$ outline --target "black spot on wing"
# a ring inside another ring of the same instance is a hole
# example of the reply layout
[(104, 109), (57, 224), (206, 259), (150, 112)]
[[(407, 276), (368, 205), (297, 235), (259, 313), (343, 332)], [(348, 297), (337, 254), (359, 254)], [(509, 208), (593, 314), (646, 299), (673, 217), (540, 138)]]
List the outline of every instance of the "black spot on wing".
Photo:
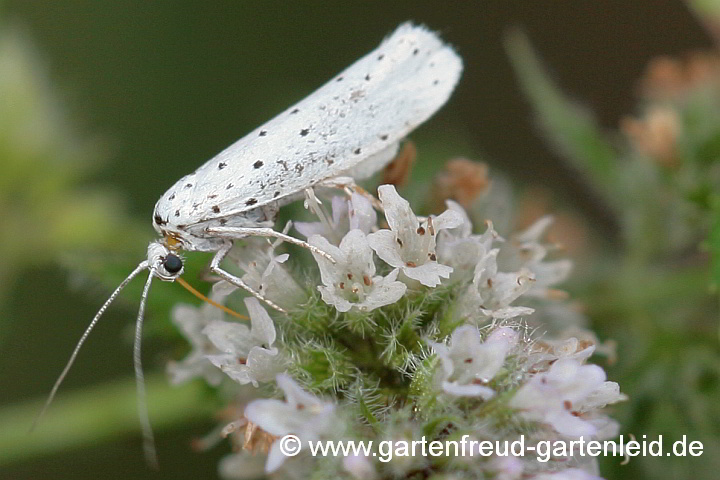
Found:
[(302, 129), (300, 132), (300, 136), (307, 136), (309, 133), (309, 129)]
[(294, 109), (290, 112), (291, 116), (292, 114), (296, 114), (300, 111), (298, 110), (300, 109), (296, 108)]
[(220, 162), (218, 165), (218, 169), (221, 170), (227, 166), (228, 165), (224, 162)]
[(266, 130), (262, 130), (259, 132), (259, 136), (262, 137), (267, 135), (267, 131)]
[(220, 213), (220, 209), (219, 206), (215, 205), (213, 206), (212, 207), (212, 211), (217, 214)]
[(361, 153), (361, 148), (356, 148), (353, 153), (356, 155), (362, 154)]
[(251, 206), (257, 203), (257, 199), (253, 198), (249, 198), (245, 203), (246, 206)]
[(263, 166), (263, 162), (259, 160), (253, 164), (253, 166), (256, 170), (257, 169), (261, 168)]

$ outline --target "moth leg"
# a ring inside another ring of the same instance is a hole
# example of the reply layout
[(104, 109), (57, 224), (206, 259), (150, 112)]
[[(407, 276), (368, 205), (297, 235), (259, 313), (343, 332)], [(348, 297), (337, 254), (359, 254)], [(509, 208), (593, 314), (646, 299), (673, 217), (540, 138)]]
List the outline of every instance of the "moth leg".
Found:
[(308, 249), (312, 252), (322, 256), (334, 263), (336, 262), (329, 254), (306, 242), (280, 232), (275, 231), (271, 228), (257, 227), (210, 227), (205, 230), (209, 233), (222, 238), (233, 239), (249, 236), (256, 236), (276, 238), (280, 239), (288, 243)]
[[(340, 189), (344, 190), (347, 195), (352, 195), (353, 192), (361, 195), (370, 201), (373, 207), (384, 214), (384, 209), (382, 204), (379, 199), (363, 188), (355, 183), (351, 177), (337, 177), (323, 181), (316, 185), (320, 187)], [(418, 216), (419, 221), (425, 221), (428, 217)]]
[(283, 313), (287, 313), (288, 312), (270, 300), (266, 298), (260, 293), (256, 291), (245, 283), (238, 277), (224, 270), (220, 266), (220, 264), (232, 247), (232, 243), (228, 242), (214, 256), (210, 264), (210, 271), (229, 283), (245, 290), (274, 309)]
[(341, 189), (349, 196), (356, 193), (366, 198), (376, 210), (383, 212), (384, 210), (381, 202), (374, 195), (355, 183), (354, 178), (342, 176), (325, 180), (316, 186), (328, 188)]

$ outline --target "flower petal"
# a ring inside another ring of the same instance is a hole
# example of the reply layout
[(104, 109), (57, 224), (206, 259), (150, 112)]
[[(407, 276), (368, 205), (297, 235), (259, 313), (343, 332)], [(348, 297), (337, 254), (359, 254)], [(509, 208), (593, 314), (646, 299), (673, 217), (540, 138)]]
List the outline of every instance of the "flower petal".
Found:
[(398, 232), (410, 228), (417, 228), (418, 221), (410, 206), (409, 202), (400, 196), (393, 185), (382, 185), (378, 187), (378, 196), (383, 205), (387, 223), (393, 231)]
[(464, 221), (464, 216), (458, 212), (453, 210), (448, 209), (438, 216), (432, 218), (432, 223), (436, 231), (436, 232), (441, 230), (455, 228), (462, 225)]
[(271, 446), (267, 456), (267, 460), (265, 466), (265, 473), (270, 474), (276, 471), (283, 465), (287, 458), (282, 452), (280, 448), (280, 441), (275, 441)]
[(272, 320), (266, 310), (261, 305), (258, 299), (254, 297), (246, 297), (244, 301), (251, 320), (251, 329), (252, 335), (257, 341), (261, 341), (265, 343), (266, 348), (271, 347), (276, 338), (276, 331)]
[(460, 396), (479, 397), (486, 400), (492, 398), (495, 394), (494, 390), (488, 387), (482, 385), (470, 384), (461, 385), (454, 382), (443, 382), (443, 390), (447, 393), (454, 396)]
[(449, 278), (454, 268), (435, 262), (430, 262), (414, 267), (404, 266), (402, 269), (406, 276), (410, 278), (418, 281), (422, 284), (429, 287), (435, 287), (441, 283), (441, 278)]
[(400, 254), (397, 242), (397, 237), (394, 231), (383, 229), (367, 235), (367, 239), (370, 246), (383, 261), (393, 267), (405, 267), (405, 263)]
[(351, 196), (349, 212), (350, 222), (350, 229), (358, 229), (366, 234), (370, 233), (377, 222), (377, 214), (370, 201), (364, 196), (354, 192)]

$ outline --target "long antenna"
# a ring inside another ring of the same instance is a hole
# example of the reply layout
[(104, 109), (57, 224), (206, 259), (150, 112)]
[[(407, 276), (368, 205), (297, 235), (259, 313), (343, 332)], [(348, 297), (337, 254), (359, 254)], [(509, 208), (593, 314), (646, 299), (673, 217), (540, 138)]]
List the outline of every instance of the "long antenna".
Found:
[(57, 379), (42, 409), (36, 418), (31, 427), (30, 431), (33, 431), (39, 423), (48, 408), (52, 402), (59, 388), (73, 364), (82, 346), (97, 323), (106, 310), (122, 290), (130, 281), (142, 271), (148, 268), (148, 261), (143, 261), (131, 272), (125, 280), (123, 280), (98, 311), (82, 335), (71, 355), (66, 365)]
[(143, 437), (143, 448), (145, 457), (148, 464), (154, 469), (158, 469), (158, 462), (153, 433), (149, 418), (147, 403), (146, 391), (142, 366), (141, 355), (142, 328), (146, 303), (155, 270), (151, 269), (144, 287), (142, 295), (136, 323), (133, 356), (136, 381), (137, 403), (138, 414), (141, 425)]

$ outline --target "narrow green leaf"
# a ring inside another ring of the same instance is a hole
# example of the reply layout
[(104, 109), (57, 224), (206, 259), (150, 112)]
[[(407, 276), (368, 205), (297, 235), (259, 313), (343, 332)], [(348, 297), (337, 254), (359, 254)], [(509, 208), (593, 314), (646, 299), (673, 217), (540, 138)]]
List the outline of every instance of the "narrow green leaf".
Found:
[(540, 126), (550, 142), (555, 147), (575, 166), (589, 175), (595, 182), (604, 187), (610, 195), (617, 184), (616, 180), (618, 175), (615, 150), (605, 137), (592, 114), (570, 99), (560, 90), (550, 77), (524, 33), (518, 30), (511, 30), (506, 37), (505, 46), (512, 65), (516, 72), (521, 87), (536, 112)]
[[(140, 424), (137, 417), (135, 379), (124, 379), (120, 381), (91, 387), (59, 396), (33, 432), (29, 431), (40, 410), (45, 399), (37, 399), (20, 404), (3, 408), (0, 412), (0, 423), (2, 430), (0, 437), (0, 466), (56, 452), (64, 451), (116, 438), (121, 435), (129, 434), (138, 435), (138, 453), (141, 457)], [(159, 375), (147, 378), (147, 386), (149, 414), (153, 427), (157, 431), (193, 419), (207, 419), (215, 408), (214, 402), (208, 401), (203, 384), (199, 382), (192, 382), (180, 387), (172, 387), (164, 376)]]
[(720, 204), (712, 210), (712, 221), (708, 239), (708, 244), (711, 256), (711, 287), (716, 293), (720, 284)]

